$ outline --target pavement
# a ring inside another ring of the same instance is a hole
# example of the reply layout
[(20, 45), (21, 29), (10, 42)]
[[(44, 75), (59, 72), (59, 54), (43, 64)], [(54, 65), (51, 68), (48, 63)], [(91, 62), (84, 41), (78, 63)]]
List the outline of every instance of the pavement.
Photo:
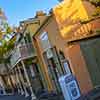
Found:
[[(25, 98), (24, 94), (23, 96), (21, 95), (16, 95), (18, 94), (14, 95), (6, 95), (0, 96), (0, 100), (31, 100), (31, 97), (30, 96)], [(50, 98), (46, 99), (48, 98), (43, 99), (45, 98), (41, 99), (38, 100), (65, 100), (62, 98), (55, 97), (51, 99)]]
[[(55, 92), (53, 93), (54, 92), (48, 93), (50, 92), (43, 92), (43, 91), (39, 93), (39, 91), (36, 96), (39, 98), (35, 100), (64, 100), (63, 96), (60, 94), (56, 94)], [(31, 96), (30, 95), (27, 97), (26, 97), (23, 95), (21, 95), (16, 92), (14, 93), (0, 94), (0, 100), (31, 100)]]
[(0, 96), (0, 100), (31, 100), (31, 98), (29, 97), (25, 98), (25, 96), (17, 95), (18, 94), (14, 95), (6, 95)]

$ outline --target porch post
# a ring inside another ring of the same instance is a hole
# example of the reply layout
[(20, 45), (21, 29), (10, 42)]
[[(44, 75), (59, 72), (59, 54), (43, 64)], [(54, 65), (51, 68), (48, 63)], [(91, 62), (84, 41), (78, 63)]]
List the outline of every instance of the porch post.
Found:
[(23, 88), (22, 88), (20, 80), (18, 74), (17, 66), (16, 66), (15, 70), (16, 74), (15, 72), (16, 76), (16, 79), (18, 83), (18, 92), (22, 94), (23, 96), (24, 93)]
[[(14, 73), (10, 71), (8, 74), (8, 75), (10, 82), (12, 90), (12, 93), (14, 93), (14, 85), (12, 77)], [(8, 63), (7, 65), (9, 69), (11, 67)]]
[(0, 82), (3, 89), (3, 93), (5, 96), (6, 93), (4, 83), (2, 77), (0, 75)]
[(32, 100), (35, 100), (36, 98), (35, 94), (33, 92), (31, 83), (28, 75), (27, 70), (23, 61), (21, 61), (21, 63), (23, 67), (26, 78), (31, 92), (31, 96)]
[(29, 95), (25, 85), (24, 81), (20, 68), (21, 67), (17, 65), (19, 76), (23, 85), (24, 90), (25, 94), (25, 97), (28, 97)]

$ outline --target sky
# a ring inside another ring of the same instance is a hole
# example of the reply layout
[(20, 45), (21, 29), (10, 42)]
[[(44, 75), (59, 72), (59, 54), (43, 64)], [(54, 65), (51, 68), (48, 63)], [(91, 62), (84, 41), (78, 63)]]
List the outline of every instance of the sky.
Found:
[(19, 22), (25, 20), (25, 19), (34, 17), (34, 16), (36, 12), (37, 11), (42, 10), (46, 12), (47, 12), (53, 7), (56, 5), (57, 5), (58, 1), (56, 0), (0, 0), (0, 8), (2, 8), (4, 10), (5, 14), (7, 17), (8, 23), (13, 26), (18, 26)]

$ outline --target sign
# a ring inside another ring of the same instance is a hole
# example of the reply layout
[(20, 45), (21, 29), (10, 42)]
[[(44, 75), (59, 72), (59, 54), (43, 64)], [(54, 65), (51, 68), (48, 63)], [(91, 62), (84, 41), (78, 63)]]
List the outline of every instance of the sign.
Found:
[(67, 75), (71, 75), (71, 73), (68, 62), (66, 60), (63, 64), (65, 70)]
[(65, 75), (60, 77), (59, 80), (60, 85), (62, 90), (63, 95), (65, 99), (66, 100), (76, 100), (81, 96), (80, 89), (77, 82), (76, 78), (71, 74), (72, 75)]

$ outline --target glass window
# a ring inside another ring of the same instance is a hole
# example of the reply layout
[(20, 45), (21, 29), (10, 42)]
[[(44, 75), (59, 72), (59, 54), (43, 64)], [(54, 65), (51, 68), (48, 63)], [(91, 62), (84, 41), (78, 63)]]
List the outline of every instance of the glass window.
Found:
[(63, 64), (63, 66), (67, 75), (70, 75), (71, 73), (70, 67), (68, 61), (64, 61)]
[(59, 51), (59, 55), (61, 60), (65, 60), (65, 57), (63, 52), (61, 51)]
[(51, 47), (50, 41), (49, 41), (47, 32), (43, 32), (41, 36), (40, 34), (39, 40), (40, 39), (41, 46), (45, 52), (48, 48), (52, 48)]

